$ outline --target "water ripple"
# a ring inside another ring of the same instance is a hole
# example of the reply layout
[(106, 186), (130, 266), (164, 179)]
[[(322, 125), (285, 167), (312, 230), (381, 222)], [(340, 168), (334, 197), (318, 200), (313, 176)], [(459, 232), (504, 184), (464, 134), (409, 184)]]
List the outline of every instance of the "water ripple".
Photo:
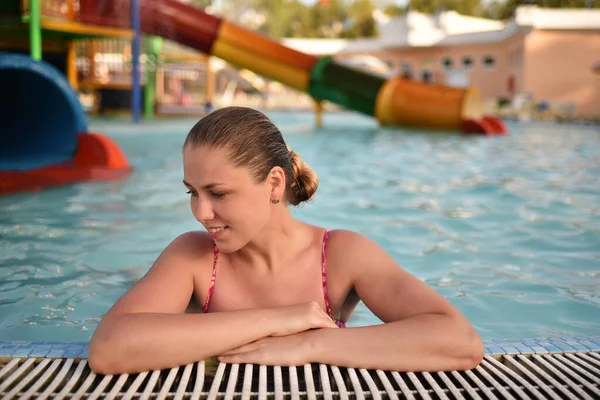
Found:
[[(301, 220), (329, 227), (352, 229), (367, 235), (384, 247), (402, 266), (450, 300), (472, 321), (483, 337), (527, 337), (545, 335), (600, 334), (600, 135), (597, 129), (540, 123), (510, 126), (511, 134), (503, 138), (471, 137), (379, 128), (372, 120), (348, 114), (326, 114), (324, 129), (310, 129), (311, 114), (271, 113), (289, 143), (318, 172), (321, 183), (314, 202), (293, 211)], [(99, 319), (118, 298), (144, 274), (163, 248), (180, 233), (196, 228), (182, 184), (181, 145), (194, 120), (171, 120), (131, 127), (126, 121), (94, 121), (93, 130), (107, 132), (119, 142), (136, 171), (122, 182), (80, 184), (41, 192), (0, 197), (0, 340), (88, 340)], [(349, 325), (371, 325), (379, 321), (361, 304)]]

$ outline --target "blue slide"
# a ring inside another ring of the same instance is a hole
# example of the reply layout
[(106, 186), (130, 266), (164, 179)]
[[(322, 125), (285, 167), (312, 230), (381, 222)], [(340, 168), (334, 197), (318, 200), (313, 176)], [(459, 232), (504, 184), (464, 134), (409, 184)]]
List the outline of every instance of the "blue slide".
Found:
[(77, 149), (78, 133), (88, 132), (86, 116), (76, 94), (63, 74), (50, 64), (42, 61), (36, 61), (25, 55), (0, 52), (0, 171), (23, 171), (39, 168), (72, 160)]

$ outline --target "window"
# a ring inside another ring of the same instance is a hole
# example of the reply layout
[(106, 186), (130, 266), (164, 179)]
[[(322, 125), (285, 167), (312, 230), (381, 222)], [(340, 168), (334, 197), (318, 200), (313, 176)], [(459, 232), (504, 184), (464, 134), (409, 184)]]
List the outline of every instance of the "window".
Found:
[(431, 71), (429, 70), (424, 70), (422, 73), (422, 81), (426, 83), (431, 83), (433, 79), (433, 75)]
[(412, 79), (413, 75), (412, 68), (411, 64), (409, 62), (406, 62), (402, 63), (402, 69), (401, 76), (404, 78)]
[(462, 58), (462, 64), (463, 68), (468, 70), (468, 69), (472, 68), (474, 61), (473, 63), (473, 58), (469, 56), (466, 56)]
[(494, 69), (496, 65), (496, 61), (494, 57), (492, 56), (484, 56), (482, 60), (482, 62), (484, 69)]
[(443, 58), (441, 63), (444, 69), (447, 70), (452, 69), (453, 65), (453, 62), (451, 58), (447, 57)]

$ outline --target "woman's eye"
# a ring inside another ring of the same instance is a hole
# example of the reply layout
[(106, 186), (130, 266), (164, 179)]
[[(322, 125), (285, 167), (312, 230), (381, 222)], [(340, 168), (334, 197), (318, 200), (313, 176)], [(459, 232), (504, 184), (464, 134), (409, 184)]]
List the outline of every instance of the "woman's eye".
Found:
[(225, 193), (220, 193), (212, 192), (211, 195), (216, 198), (223, 198), (225, 195)]
[(185, 193), (193, 196), (195, 195), (195, 191), (189, 190)]

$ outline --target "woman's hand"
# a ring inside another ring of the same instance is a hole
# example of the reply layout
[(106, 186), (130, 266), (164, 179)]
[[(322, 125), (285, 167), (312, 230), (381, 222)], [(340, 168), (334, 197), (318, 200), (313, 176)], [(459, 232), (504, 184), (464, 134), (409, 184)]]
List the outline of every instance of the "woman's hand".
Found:
[(243, 363), (273, 366), (299, 366), (307, 364), (311, 362), (309, 337), (310, 332), (306, 332), (287, 336), (275, 337), (267, 337), (232, 350), (226, 352), (218, 357), (219, 361), (224, 363), (239, 364)]
[(270, 336), (286, 336), (306, 331), (311, 329), (330, 328), (338, 328), (334, 322), (320, 306), (315, 301), (311, 302), (292, 306), (282, 307), (275, 310), (279, 313), (274, 330)]

